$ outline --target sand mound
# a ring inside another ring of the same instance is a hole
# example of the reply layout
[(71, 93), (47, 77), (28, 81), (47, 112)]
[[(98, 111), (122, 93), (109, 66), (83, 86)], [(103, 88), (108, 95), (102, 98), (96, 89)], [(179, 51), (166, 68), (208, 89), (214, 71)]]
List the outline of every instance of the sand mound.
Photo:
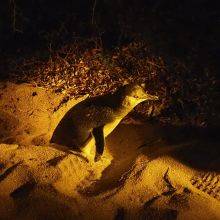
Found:
[[(218, 160), (219, 156), (216, 143), (200, 143), (198, 139), (173, 144), (168, 142), (161, 131), (160, 126), (148, 124), (120, 124), (107, 139), (106, 148), (102, 160), (96, 163), (87, 161), (79, 155), (70, 154), (48, 143), (53, 131), (65, 112), (80, 100), (65, 100), (65, 96), (56, 94), (51, 91), (29, 85), (22, 85), (6, 84), (1, 91), (0, 114), (1, 123), (0, 130), (0, 219), (143, 219), (220, 219), (220, 176), (218, 168)], [(191, 156), (195, 149), (199, 155), (198, 145), (204, 155), (203, 167)], [(207, 144), (209, 144), (208, 150), (206, 154)]]

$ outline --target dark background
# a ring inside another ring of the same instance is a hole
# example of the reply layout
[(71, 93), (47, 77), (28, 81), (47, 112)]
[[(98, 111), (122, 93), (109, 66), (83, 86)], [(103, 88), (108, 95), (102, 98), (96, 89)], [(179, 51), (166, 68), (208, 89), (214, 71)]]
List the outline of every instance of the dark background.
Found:
[(166, 42), (167, 46), (174, 53), (187, 55), (194, 48), (209, 52), (212, 57), (217, 59), (220, 51), (218, 40), (220, 36), (220, 18), (219, 13), (220, 9), (218, 1), (198, 0), (185, 0), (181, 1), (171, 0), (116, 0), (112, 1), (108, 0), (73, 0), (75, 1), (67, 0), (58, 1), (46, 0), (10, 0), (6, 1), (1, 1), (0, 9), (1, 17), (0, 24), (1, 48), (1, 52), (14, 52), (22, 47), (34, 49), (39, 49), (39, 47), (47, 47), (49, 43), (58, 46), (76, 38), (101, 37), (104, 48), (113, 48), (121, 44), (125, 44), (137, 38), (148, 38), (158, 44), (158, 41)]

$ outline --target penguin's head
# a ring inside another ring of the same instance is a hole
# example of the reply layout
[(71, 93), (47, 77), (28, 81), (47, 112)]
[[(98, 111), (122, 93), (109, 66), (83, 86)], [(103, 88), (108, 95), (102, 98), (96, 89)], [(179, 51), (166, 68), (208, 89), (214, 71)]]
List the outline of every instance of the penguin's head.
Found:
[(125, 93), (125, 97), (130, 103), (131, 104), (135, 105), (144, 101), (151, 100), (157, 100), (159, 99), (158, 96), (152, 95), (145, 91), (144, 89), (145, 85), (141, 84), (142, 85), (135, 84), (131, 84), (129, 85), (125, 85), (124, 88)]
[(128, 96), (138, 100), (146, 101), (149, 100), (158, 100), (158, 96), (152, 95), (147, 92), (144, 90), (145, 86), (145, 84), (137, 85), (139, 84), (129, 84), (131, 85), (126, 85), (125, 88), (125, 92), (126, 96)]

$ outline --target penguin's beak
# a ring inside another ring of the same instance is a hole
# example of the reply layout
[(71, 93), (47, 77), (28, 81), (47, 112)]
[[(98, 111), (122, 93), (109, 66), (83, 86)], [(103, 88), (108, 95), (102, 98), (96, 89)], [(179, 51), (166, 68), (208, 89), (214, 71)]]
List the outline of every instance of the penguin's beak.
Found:
[(154, 95), (146, 94), (146, 95), (145, 99), (148, 100), (159, 100), (159, 97)]

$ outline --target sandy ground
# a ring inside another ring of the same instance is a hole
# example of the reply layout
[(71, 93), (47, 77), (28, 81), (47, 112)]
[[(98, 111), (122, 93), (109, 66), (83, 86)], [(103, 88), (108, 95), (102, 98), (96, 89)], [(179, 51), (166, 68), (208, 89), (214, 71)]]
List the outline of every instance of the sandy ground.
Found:
[(202, 140), (178, 138), (184, 136), (173, 130), (164, 130), (159, 125), (145, 124), (127, 122), (121, 123), (107, 139), (103, 158), (97, 163), (87, 162), (82, 158), (48, 143), (55, 128), (65, 113), (77, 103), (86, 97), (75, 100), (65, 100), (65, 95), (56, 94), (49, 90), (26, 84), (17, 85), (9, 83), (0, 84), (0, 219), (126, 219), (156, 219), (167, 220), (180, 219), (184, 220), (199, 219), (209, 220), (220, 219), (220, 182), (219, 143)]

